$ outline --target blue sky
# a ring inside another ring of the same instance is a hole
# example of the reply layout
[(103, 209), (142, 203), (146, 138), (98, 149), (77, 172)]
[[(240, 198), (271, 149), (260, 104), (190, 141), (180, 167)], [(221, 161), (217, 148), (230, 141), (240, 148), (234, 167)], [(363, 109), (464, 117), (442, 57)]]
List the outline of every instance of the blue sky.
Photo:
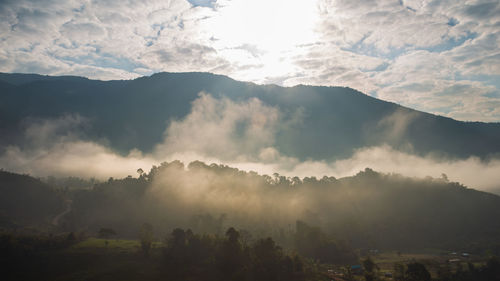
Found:
[(57, 75), (79, 75), (97, 79), (128, 79), (161, 71), (206, 71), (227, 75), (239, 80), (292, 86), (297, 84), (349, 86), (374, 96), (410, 107), (462, 120), (500, 121), (500, 1), (434, 1), (294, 0), (169, 0), (120, 1), (114, 0), (61, 0), (13, 1), (0, 1), (0, 72), (24, 72)]

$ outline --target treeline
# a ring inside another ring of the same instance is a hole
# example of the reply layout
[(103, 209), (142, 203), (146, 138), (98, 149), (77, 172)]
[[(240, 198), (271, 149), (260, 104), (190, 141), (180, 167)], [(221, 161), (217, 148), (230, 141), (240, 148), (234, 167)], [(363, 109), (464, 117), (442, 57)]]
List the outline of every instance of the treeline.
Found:
[[(108, 247), (107, 239), (105, 248), (90, 248), (85, 251), (69, 250), (68, 247), (82, 240), (72, 233), (57, 236), (23, 235), (8, 233), (0, 234), (0, 261), (2, 265), (1, 273), (5, 280), (26, 280), (51, 279), (66, 280), (65, 274), (69, 271), (64, 265), (77, 270), (96, 271), (97, 265), (89, 259), (104, 259), (109, 267), (106, 278), (122, 278), (128, 264), (132, 262), (135, 270), (152, 270), (143, 276), (146, 280), (220, 280), (285, 280), (289, 281), (316, 280), (320, 276), (315, 266), (298, 255), (285, 252), (272, 238), (259, 239), (251, 243), (242, 242), (239, 232), (232, 227), (228, 229), (223, 237), (205, 234), (195, 234), (191, 230), (175, 229), (166, 237), (161, 246), (151, 250), (149, 242), (152, 237), (144, 233), (152, 230), (149, 225), (143, 231), (141, 239), (142, 247), (137, 253), (117, 252)], [(98, 281), (102, 277), (96, 277)]]
[(43, 234), (33, 235), (21, 234), (5, 232), (0, 232), (0, 261), (1, 267), (0, 275), (7, 280), (31, 280), (34, 274), (41, 276), (47, 271), (51, 261), (47, 259), (47, 252), (55, 252), (66, 248), (78, 241), (78, 237), (73, 233), (68, 233), (57, 235), (41, 235)]
[[(91, 272), (91, 280), (196, 280), (204, 281), (245, 280), (332, 280), (332, 272), (325, 270), (333, 264), (324, 265), (295, 253), (284, 250), (270, 237), (248, 242), (239, 231), (231, 227), (225, 231), (225, 236), (199, 234), (178, 227), (165, 237), (161, 246), (151, 247), (151, 226), (145, 223), (141, 230), (141, 239), (142, 247), (132, 252), (128, 252), (108, 246), (96, 248), (68, 248), (87, 238), (71, 233), (57, 235), (24, 235), (8, 233), (0, 233), (0, 273), (4, 280), (73, 280), (75, 276), (85, 276), (86, 272)], [(495, 257), (489, 258), (484, 264), (466, 263), (434, 263), (413, 261), (406, 264), (396, 262), (390, 276), (383, 273), (369, 256), (361, 262), (363, 273), (352, 272), (349, 266), (337, 267), (343, 273), (335, 272), (335, 280), (353, 281), (357, 280), (376, 281), (390, 280), (401, 281), (500, 281), (500, 261)]]
[(240, 239), (240, 233), (233, 228), (227, 230), (224, 239), (215, 236), (194, 234), (191, 230), (185, 231), (179, 228), (174, 230), (166, 242), (166, 246), (163, 251), (165, 259), (165, 271), (170, 275), (172, 280), (292, 280), (310, 280), (313, 273), (298, 255), (288, 255), (271, 238), (259, 239), (251, 244), (243, 244)]
[(82, 179), (84, 178), (69, 176), (71, 177), (62, 177), (48, 176), (46, 177), (40, 178), (41, 181), (47, 184), (53, 188), (63, 191), (75, 190), (82, 189), (89, 189), (93, 188), (97, 184), (102, 182), (94, 178), (86, 179)]

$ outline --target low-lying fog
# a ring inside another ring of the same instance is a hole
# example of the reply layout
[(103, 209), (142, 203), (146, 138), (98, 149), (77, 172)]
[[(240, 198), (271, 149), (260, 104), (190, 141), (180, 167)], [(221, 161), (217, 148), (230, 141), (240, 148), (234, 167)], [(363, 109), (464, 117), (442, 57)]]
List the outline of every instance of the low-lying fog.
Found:
[[(285, 119), (278, 108), (268, 106), (256, 98), (236, 103), (226, 98), (217, 99), (206, 93), (200, 93), (199, 98), (193, 102), (191, 112), (183, 120), (174, 120), (167, 124), (163, 141), (155, 146), (152, 153), (144, 153), (134, 149), (124, 156), (115, 152), (107, 145), (105, 139), (99, 142), (91, 141), (81, 133), (82, 126), (92, 126), (91, 122), (84, 117), (77, 115), (66, 115), (54, 119), (32, 120), (26, 130), (25, 135), (27, 145), (6, 147), (0, 158), (0, 166), (5, 170), (37, 176), (67, 176), (94, 177), (104, 179), (111, 177), (118, 178), (136, 174), (138, 167), (148, 171), (153, 166), (165, 161), (180, 160), (186, 164), (198, 160), (208, 163), (221, 163), (244, 170), (271, 175), (275, 173), (292, 177), (315, 176), (319, 178), (325, 175), (337, 177), (351, 176), (368, 167), (381, 172), (402, 174), (407, 176), (426, 177), (441, 177), (444, 173), (450, 181), (457, 181), (471, 188), (492, 191), (499, 188), (500, 178), (500, 158), (492, 158), (487, 161), (474, 157), (452, 160), (433, 155), (419, 156), (411, 153), (411, 148), (406, 151), (397, 151), (387, 144), (379, 146), (359, 148), (350, 158), (327, 161), (300, 161), (296, 158), (285, 155), (278, 150), (276, 144), (276, 133), (280, 128), (301, 121), (300, 110), (292, 119)], [(384, 126), (392, 126), (391, 133), (395, 137), (412, 120), (406, 116), (391, 115), (384, 121)]]

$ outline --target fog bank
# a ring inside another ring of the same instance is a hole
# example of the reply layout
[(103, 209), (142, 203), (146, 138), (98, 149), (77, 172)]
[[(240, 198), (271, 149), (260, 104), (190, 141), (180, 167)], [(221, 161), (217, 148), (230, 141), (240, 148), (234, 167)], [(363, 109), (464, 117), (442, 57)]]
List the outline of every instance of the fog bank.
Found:
[[(291, 177), (327, 176), (342, 177), (353, 175), (367, 167), (386, 173), (399, 173), (407, 176), (424, 177), (441, 177), (445, 173), (450, 181), (456, 181), (475, 189), (488, 190), (498, 189), (500, 181), (500, 159), (493, 158), (485, 162), (476, 157), (451, 160), (432, 155), (426, 156), (419, 156), (407, 151), (397, 151), (388, 144), (376, 146), (360, 148), (349, 158), (326, 161), (300, 161), (296, 158), (281, 154), (276, 144), (276, 135), (280, 128), (289, 124), (279, 108), (270, 106), (255, 98), (237, 102), (225, 98), (217, 99), (206, 93), (200, 93), (198, 98), (192, 104), (191, 112), (182, 120), (171, 120), (165, 129), (163, 141), (156, 145), (152, 153), (145, 154), (135, 148), (126, 155), (120, 155), (107, 146), (105, 139), (101, 142), (91, 141), (82, 134), (82, 127), (93, 125), (87, 119), (77, 115), (66, 115), (55, 119), (35, 120), (27, 120), (24, 145), (6, 147), (0, 158), (0, 167), (6, 170), (38, 176), (56, 175), (61, 176), (95, 177), (102, 179), (124, 177), (128, 175), (135, 175), (138, 168), (146, 170), (164, 161), (182, 160), (185, 164), (197, 160), (209, 163), (221, 163), (244, 170), (271, 175), (275, 173)], [(400, 116), (396, 114), (387, 117), (379, 123), (396, 138), (412, 120), (411, 116)]]

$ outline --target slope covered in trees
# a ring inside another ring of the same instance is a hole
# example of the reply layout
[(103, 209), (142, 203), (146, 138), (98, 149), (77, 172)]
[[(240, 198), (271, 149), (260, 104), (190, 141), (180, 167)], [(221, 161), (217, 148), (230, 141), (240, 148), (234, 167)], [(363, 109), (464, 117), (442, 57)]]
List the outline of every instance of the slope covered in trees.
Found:
[(357, 148), (388, 143), (394, 147), (403, 149), (410, 146), (413, 152), (421, 154), (435, 153), (452, 157), (466, 157), (475, 155), (483, 158), (500, 152), (500, 123), (463, 122), (416, 111), (370, 97), (350, 88), (299, 86), (288, 88), (239, 82), (227, 77), (205, 73), (159, 73), (154, 75), (126, 81), (98, 81), (68, 76), (59, 77), (19, 74), (0, 74), (0, 133), (2, 137), (0, 145), (17, 144), (23, 142), (22, 134), (28, 118), (52, 118), (67, 114), (78, 114), (92, 121), (87, 129), (87, 135), (95, 140), (107, 139), (114, 149), (124, 152), (134, 148), (147, 152), (152, 150), (155, 144), (160, 143), (168, 121), (181, 119), (189, 113), (192, 103), (203, 90), (217, 98), (224, 97), (234, 101), (239, 101), (257, 98), (267, 105), (280, 109), (284, 120), (300, 117), (300, 122), (279, 128), (276, 138), (276, 146), (283, 154), (301, 159), (311, 159), (322, 160), (348, 156)]
[[(220, 235), (230, 226), (243, 230), (246, 238), (271, 236), (285, 248), (298, 250), (304, 255), (329, 260), (328, 252), (350, 259), (349, 248), (372, 248), (400, 250), (429, 248), (460, 249), (481, 253), (487, 250), (499, 251), (500, 222), (494, 218), (500, 216), (500, 197), (495, 195), (471, 189), (444, 179), (418, 179), (388, 174), (383, 174), (367, 169), (354, 176), (338, 179), (331, 177), (317, 178), (287, 178), (279, 175), (269, 176), (247, 172), (221, 165), (207, 165), (201, 162), (192, 162), (186, 167), (179, 161), (164, 163), (137, 178), (110, 179), (106, 182), (96, 184), (92, 189), (68, 191), (73, 201), (71, 212), (62, 218), (61, 231), (87, 231), (96, 232), (103, 227), (110, 227), (123, 237), (137, 237), (140, 226), (147, 222), (152, 225), (157, 233), (167, 233), (176, 227), (189, 228), (196, 232)], [(39, 201), (33, 206), (46, 206), (45, 214), (51, 212), (55, 207), (52, 197), (36, 197)], [(32, 183), (41, 183), (31, 178)]]
[(59, 194), (49, 186), (39, 180), (26, 175), (20, 175), (3, 171), (0, 171), (0, 228), (8, 227), (7, 228), (27, 226), (33, 226), (50, 225), (50, 219), (63, 209), (63, 200)]
[[(57, 191), (31, 176), (0, 172), (0, 207), (4, 215), (17, 224), (3, 223), (0, 227), (0, 246), (2, 262), (7, 265), (4, 275), (9, 280), (42, 278), (64, 280), (71, 280), (82, 274), (93, 280), (112, 277), (124, 280), (284, 280), (330, 280), (333, 273), (326, 270), (328, 264), (343, 272), (345, 280), (357, 280), (347, 268), (363, 259), (364, 277), (383, 279), (387, 266), (382, 271), (365, 256), (369, 249), (409, 253), (428, 248), (466, 252), (474, 256), (465, 271), (461, 265), (441, 262), (446, 256), (435, 257), (436, 261), (420, 261), (394, 265), (394, 279), (407, 280), (419, 275), (434, 280), (490, 280), (498, 275), (498, 260), (492, 259), (485, 263), (487, 256), (500, 255), (500, 222), (494, 218), (500, 216), (500, 196), (471, 189), (443, 178), (410, 178), (395, 174), (382, 174), (368, 168), (351, 177), (340, 178), (324, 177), (320, 179), (261, 175), (225, 166), (195, 161), (186, 166), (178, 160), (153, 167), (149, 172), (140, 171), (139, 176), (98, 182), (91, 188), (75, 179), (61, 181), (52, 177), (48, 183), (74, 183), (76, 187)], [(35, 222), (48, 222), (62, 210), (63, 198), (72, 202), (70, 211), (62, 216), (60, 224), (47, 228)], [(33, 237), (31, 227), (36, 227), (40, 233)], [(86, 240), (89, 235), (103, 238)]]

